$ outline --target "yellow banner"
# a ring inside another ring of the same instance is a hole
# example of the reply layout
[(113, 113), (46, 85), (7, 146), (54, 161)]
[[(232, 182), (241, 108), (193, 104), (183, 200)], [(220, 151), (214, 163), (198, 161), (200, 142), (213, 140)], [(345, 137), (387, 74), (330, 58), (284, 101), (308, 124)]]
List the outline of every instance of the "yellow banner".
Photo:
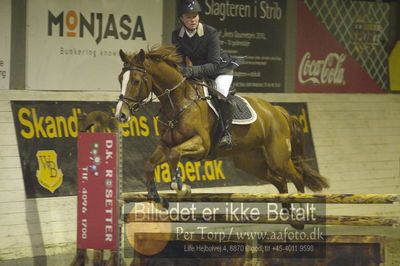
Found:
[(400, 91), (400, 41), (397, 41), (397, 42), (389, 57), (389, 65), (390, 85), (390, 90), (393, 91)]

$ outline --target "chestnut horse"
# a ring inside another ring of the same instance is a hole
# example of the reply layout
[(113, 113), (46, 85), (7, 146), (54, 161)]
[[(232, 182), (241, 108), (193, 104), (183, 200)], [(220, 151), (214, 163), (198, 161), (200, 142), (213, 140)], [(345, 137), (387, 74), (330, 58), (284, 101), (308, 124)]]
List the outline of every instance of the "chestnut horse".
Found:
[[(195, 160), (203, 160), (208, 156), (212, 148), (212, 137), (213, 128), (218, 125), (216, 116), (206, 102), (200, 86), (184, 78), (181, 74), (178, 66), (181, 62), (181, 56), (176, 53), (175, 47), (166, 46), (152, 49), (146, 53), (143, 49), (132, 55), (127, 55), (120, 49), (120, 56), (124, 66), (119, 76), (121, 91), (117, 105), (115, 116), (121, 122), (127, 122), (136, 110), (152, 100), (153, 96), (158, 98), (161, 104), (158, 126), (161, 138), (151, 157), (145, 162), (144, 170), (149, 198), (167, 207), (168, 203), (158, 195), (154, 179), (154, 170), (156, 165), (166, 162), (170, 165), (172, 179), (171, 188), (176, 190), (179, 195), (190, 194), (190, 187), (181, 181), (177, 164), (183, 157)], [(232, 132), (233, 147), (229, 151), (216, 149), (216, 157), (232, 156), (235, 166), (257, 177), (268, 181), (274, 185), (280, 193), (288, 193), (287, 181), (292, 181), (299, 193), (304, 193), (306, 186), (313, 191), (319, 191), (329, 186), (327, 180), (309, 166), (304, 159), (304, 135), (303, 130), (299, 122), (291, 117), (282, 107), (274, 106), (262, 99), (251, 97), (245, 97), (258, 115), (257, 121), (247, 125), (232, 125)]]

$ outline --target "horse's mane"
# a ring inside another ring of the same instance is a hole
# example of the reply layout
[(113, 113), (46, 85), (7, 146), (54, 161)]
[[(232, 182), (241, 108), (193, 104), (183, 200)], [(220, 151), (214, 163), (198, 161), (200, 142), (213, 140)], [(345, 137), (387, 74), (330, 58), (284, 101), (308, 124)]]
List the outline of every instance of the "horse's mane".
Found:
[(155, 47), (148, 51), (147, 55), (152, 59), (155, 60), (159, 60), (159, 59), (163, 60), (169, 64), (175, 65), (175, 66), (181, 63), (182, 63), (182, 57), (181, 55), (177, 53), (177, 48), (174, 46), (162, 46), (158, 48), (156, 47)]
[[(177, 48), (174, 46), (155, 46), (151, 48), (146, 52), (146, 57), (149, 59), (156, 61), (163, 61), (170, 65), (174, 67), (177, 67), (181, 62), (182, 64), (182, 56), (177, 52)], [(135, 60), (138, 53), (137, 53), (135, 54), (134, 54), (132, 59)]]

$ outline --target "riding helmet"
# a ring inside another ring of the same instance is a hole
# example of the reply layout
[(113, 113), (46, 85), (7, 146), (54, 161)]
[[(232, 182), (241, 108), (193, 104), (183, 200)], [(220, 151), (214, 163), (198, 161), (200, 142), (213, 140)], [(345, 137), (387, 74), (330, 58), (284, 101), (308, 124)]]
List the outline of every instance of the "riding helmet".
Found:
[(201, 7), (197, 0), (181, 0), (178, 6), (178, 16), (180, 16), (186, 13), (198, 13), (202, 11)]

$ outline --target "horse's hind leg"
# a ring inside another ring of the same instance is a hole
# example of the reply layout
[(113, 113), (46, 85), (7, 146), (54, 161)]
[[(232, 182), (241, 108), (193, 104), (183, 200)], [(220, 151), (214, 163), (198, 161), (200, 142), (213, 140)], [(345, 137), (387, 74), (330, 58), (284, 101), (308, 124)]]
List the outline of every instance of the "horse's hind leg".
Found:
[(283, 162), (283, 164), (279, 167), (273, 168), (273, 170), (277, 175), (281, 176), (285, 176), (288, 180), (292, 181), (296, 188), (296, 189), (299, 193), (303, 193), (305, 192), (305, 188), (304, 181), (302, 176), (296, 169), (291, 159), (286, 160), (288, 161)]
[[(265, 157), (267, 162), (271, 169), (271, 171), (274, 175), (284, 177), (288, 180), (292, 181), (296, 188), (299, 193), (304, 193), (305, 189), (303, 176), (297, 171), (291, 159), (291, 147), (289, 139), (281, 136), (279, 137), (275, 137), (274, 141), (269, 144), (270, 145), (265, 145)], [(291, 204), (287, 203), (282, 203), (282, 207), (290, 211), (292, 206)], [(304, 229), (304, 224), (291, 224), (294, 228), (299, 229)]]
[(264, 156), (266, 159), (267, 163), (270, 167), (272, 172), (279, 176), (282, 176), (289, 180), (293, 182), (298, 192), (304, 193), (304, 181), (303, 177), (296, 169), (291, 158), (291, 146), (289, 137), (285, 138), (283, 133), (283, 136), (274, 136), (271, 142), (265, 144), (265, 151)]
[(284, 172), (288, 174), (288, 175), (292, 177), (291, 180), (295, 186), (298, 192), (303, 193), (305, 192), (305, 186), (303, 177), (297, 170), (292, 160), (290, 158), (287, 163), (287, 167)]
[[(264, 149), (257, 150), (234, 157), (234, 163), (236, 167), (241, 169), (263, 180), (267, 180), (276, 187), (279, 193), (288, 193), (288, 188), (286, 179), (284, 175), (279, 175), (269, 167), (265, 158), (264, 154)], [(296, 229), (303, 229), (305, 225), (297, 224), (292, 224), (290, 225)], [(288, 203), (282, 203), (282, 207), (288, 210), (290, 210), (291, 205)]]
[(284, 177), (274, 174), (269, 167), (264, 157), (264, 153), (263, 148), (259, 148), (261, 149), (254, 150), (250, 152), (243, 153), (239, 156), (234, 156), (234, 163), (236, 167), (241, 169), (248, 173), (253, 175), (257, 177), (262, 180), (266, 180), (276, 187), (279, 193), (288, 193), (287, 181)]

